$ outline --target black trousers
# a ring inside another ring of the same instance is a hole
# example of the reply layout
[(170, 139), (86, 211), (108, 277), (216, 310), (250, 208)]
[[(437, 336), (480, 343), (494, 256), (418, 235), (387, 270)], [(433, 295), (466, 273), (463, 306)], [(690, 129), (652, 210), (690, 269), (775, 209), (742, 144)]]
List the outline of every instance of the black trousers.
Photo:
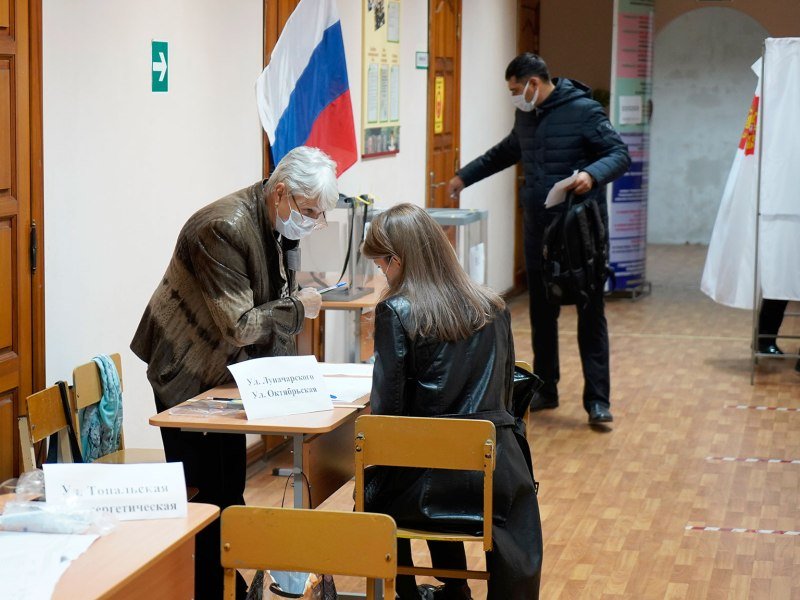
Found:
[[(245, 435), (185, 432), (178, 429), (160, 428), (167, 462), (182, 462), (187, 486), (196, 487), (199, 491), (193, 502), (212, 504), (224, 509), (232, 505), (243, 505), (246, 479), (246, 440)], [(195, 600), (219, 600), (223, 595), (223, 570), (220, 564), (220, 520), (217, 519), (198, 533), (195, 542)], [(241, 575), (237, 574), (237, 599), (244, 599), (247, 585)], [(168, 409), (156, 395), (155, 402), (158, 413)]]
[[(589, 302), (585, 307), (577, 307), (578, 319), (578, 343), (584, 379), (583, 400), (584, 407), (588, 413), (591, 403), (598, 403), (610, 407), (609, 345), (607, 323), (604, 311), (604, 297), (601, 289)], [(541, 270), (529, 270), (527, 274), (529, 294), (529, 308), (532, 336), (532, 345), (534, 356), (534, 372), (545, 382), (540, 392), (546, 399), (558, 399), (557, 384), (560, 378), (558, 339), (558, 319), (561, 307), (547, 301)]]
[(788, 304), (788, 300), (764, 299), (762, 301), (759, 311), (758, 320), (758, 326), (759, 334), (769, 336), (758, 339), (759, 350), (762, 350), (771, 345), (776, 344), (776, 338), (783, 320), (785, 310)]
[[(428, 541), (427, 543), (431, 557), (431, 563), (435, 568), (444, 569), (456, 569), (465, 570), (467, 566), (464, 544), (459, 542)], [(396, 591), (400, 600), (419, 600), (415, 578), (409, 575), (398, 575), (396, 581)], [(410, 540), (397, 538), (398, 566), (413, 566), (411, 546)], [(446, 589), (445, 596), (459, 593), (466, 582), (462, 579), (441, 579), (445, 584)], [(460, 597), (456, 595), (452, 597)]]

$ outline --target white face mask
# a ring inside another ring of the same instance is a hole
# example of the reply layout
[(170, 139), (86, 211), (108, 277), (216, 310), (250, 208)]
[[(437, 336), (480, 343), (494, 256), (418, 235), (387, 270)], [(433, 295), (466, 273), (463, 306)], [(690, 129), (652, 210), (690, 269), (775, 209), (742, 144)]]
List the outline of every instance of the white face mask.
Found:
[(511, 96), (512, 104), (518, 109), (524, 112), (529, 112), (534, 109), (539, 93), (539, 88), (537, 88), (531, 101), (529, 102), (524, 98), (530, 82), (530, 79), (526, 84), (521, 94)]
[(298, 240), (311, 234), (315, 228), (316, 222), (310, 218), (302, 215), (291, 207), (289, 219), (285, 221), (276, 213), (276, 219), (275, 228), (281, 235), (291, 240)]

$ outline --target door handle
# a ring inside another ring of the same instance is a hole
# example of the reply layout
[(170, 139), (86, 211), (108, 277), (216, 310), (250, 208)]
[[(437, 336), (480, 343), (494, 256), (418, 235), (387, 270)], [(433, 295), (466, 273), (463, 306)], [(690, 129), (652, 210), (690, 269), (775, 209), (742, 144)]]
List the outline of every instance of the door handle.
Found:
[(439, 187), (443, 186), (447, 184), (447, 181), (444, 181), (436, 183), (434, 182), (435, 176), (435, 174), (432, 170), (429, 174), (430, 180), (430, 184), (431, 189), (435, 189)]
[(37, 228), (35, 220), (32, 220), (30, 231), (29, 252), (31, 272), (35, 273), (37, 268), (38, 248), (38, 243)]

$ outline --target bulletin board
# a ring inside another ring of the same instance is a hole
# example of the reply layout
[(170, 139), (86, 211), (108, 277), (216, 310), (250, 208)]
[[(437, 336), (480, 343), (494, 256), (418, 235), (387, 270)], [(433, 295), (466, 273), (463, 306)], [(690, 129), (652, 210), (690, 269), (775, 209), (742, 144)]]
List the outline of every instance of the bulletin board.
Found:
[(399, 153), (400, 143), (400, 19), (401, 0), (363, 0), (362, 51), (362, 127), (361, 154), (363, 158), (391, 155)]

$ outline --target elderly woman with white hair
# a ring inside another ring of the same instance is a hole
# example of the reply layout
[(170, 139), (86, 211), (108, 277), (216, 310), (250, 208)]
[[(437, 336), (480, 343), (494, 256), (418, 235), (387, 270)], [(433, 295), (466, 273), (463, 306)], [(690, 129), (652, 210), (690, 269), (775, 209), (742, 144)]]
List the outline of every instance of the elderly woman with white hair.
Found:
[[(300, 267), (298, 240), (326, 226), (325, 211), (335, 207), (338, 197), (335, 163), (317, 148), (299, 147), (285, 155), (267, 181), (261, 181), (218, 200), (197, 211), (182, 228), (170, 263), (146, 308), (130, 347), (148, 366), (147, 375), (154, 392), (157, 411), (162, 411), (232, 379), (227, 367), (250, 358), (295, 355), (295, 335), (301, 331), (305, 318), (317, 317), (322, 300), (315, 288), (297, 290), (295, 271)], [(183, 461), (187, 485), (200, 489), (194, 501), (215, 504), (221, 508), (244, 503), (246, 448), (244, 435), (195, 433), (161, 428), (167, 461)], [(222, 598), (222, 572), (219, 561), (219, 521), (197, 535), (195, 570), (195, 598)], [(244, 582), (240, 577), (236, 596), (244, 595)]]

